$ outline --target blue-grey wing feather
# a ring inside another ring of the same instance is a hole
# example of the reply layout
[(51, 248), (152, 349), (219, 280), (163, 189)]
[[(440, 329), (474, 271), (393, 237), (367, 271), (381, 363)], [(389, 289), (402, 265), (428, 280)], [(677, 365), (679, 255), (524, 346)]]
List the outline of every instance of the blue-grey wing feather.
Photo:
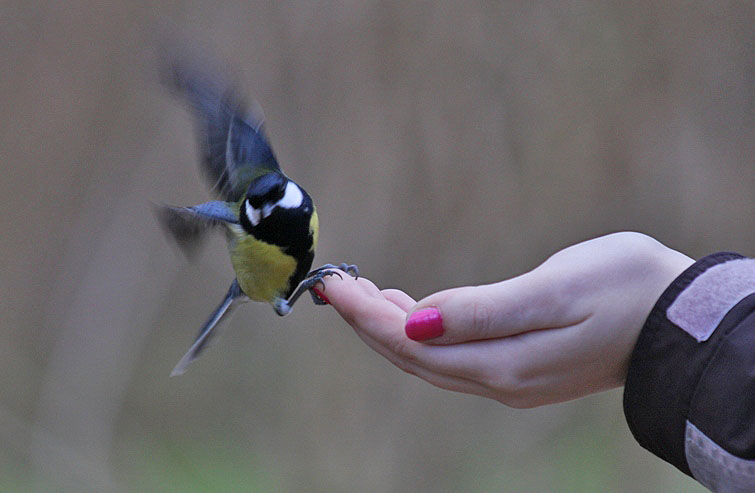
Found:
[(231, 224), (239, 224), (239, 219), (231, 203), (220, 201), (211, 201), (206, 203), (188, 207), (158, 206), (155, 211), (160, 222), (166, 232), (173, 238), (188, 257), (192, 257), (206, 236), (207, 232), (220, 226)]
[(205, 203), (193, 206), (183, 208), (192, 212), (193, 214), (210, 222), (216, 222), (238, 224), (239, 220), (238, 216), (234, 211), (233, 204), (223, 201), (210, 201)]
[(211, 338), (218, 333), (219, 324), (223, 321), (228, 319), (238, 305), (248, 299), (241, 290), (237, 280), (235, 278), (223, 300), (214, 311), (202, 327), (197, 337), (192, 345), (173, 370), (170, 376), (175, 376), (183, 374), (190, 363), (196, 359), (204, 348), (206, 348)]
[(280, 170), (279, 166), (264, 131), (262, 115), (249, 110), (245, 102), (232, 82), (217, 71), (202, 69), (186, 60), (176, 59), (168, 63), (166, 82), (191, 104), (198, 124), (200, 149), (202, 154), (203, 168), (213, 190), (227, 201), (237, 202), (245, 192), (250, 181), (263, 170)]

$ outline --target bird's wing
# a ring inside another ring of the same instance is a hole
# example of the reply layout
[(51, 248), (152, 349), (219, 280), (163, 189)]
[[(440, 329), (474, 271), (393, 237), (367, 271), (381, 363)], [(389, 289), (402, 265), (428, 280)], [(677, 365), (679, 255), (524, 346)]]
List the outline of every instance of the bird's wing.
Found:
[(239, 219), (233, 204), (221, 201), (211, 201), (206, 203), (188, 207), (156, 206), (155, 212), (161, 224), (167, 233), (176, 241), (178, 245), (188, 257), (192, 257), (206, 236), (208, 231), (222, 225), (239, 224)]
[(202, 327), (196, 339), (188, 351), (181, 359), (173, 370), (170, 376), (177, 376), (183, 374), (190, 363), (196, 359), (201, 352), (207, 345), (212, 336), (217, 334), (217, 329), (220, 322), (228, 319), (231, 314), (240, 303), (249, 300), (241, 290), (237, 281), (235, 278), (230, 287), (228, 292), (222, 301)]
[(168, 85), (186, 99), (192, 106), (198, 125), (199, 134), (198, 138), (202, 155), (204, 169), (213, 191), (225, 200), (235, 203), (242, 197), (252, 179), (268, 171), (280, 169), (263, 128), (264, 118), (260, 110), (251, 112), (230, 79), (221, 75), (223, 71), (199, 67), (198, 60), (193, 62), (177, 57), (165, 62), (164, 79)]

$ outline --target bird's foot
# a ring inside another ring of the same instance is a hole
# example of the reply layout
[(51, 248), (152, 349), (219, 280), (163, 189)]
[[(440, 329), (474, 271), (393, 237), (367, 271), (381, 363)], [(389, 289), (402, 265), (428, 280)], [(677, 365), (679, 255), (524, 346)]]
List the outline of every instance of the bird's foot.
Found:
[(340, 269), (356, 279), (358, 279), (359, 274), (357, 265), (352, 264), (342, 263), (337, 266), (333, 264), (326, 264), (314, 270), (309, 273), (306, 281), (311, 279), (315, 282), (308, 288), (314, 304), (319, 305), (327, 305), (328, 303), (325, 299), (314, 290), (314, 288), (318, 283), (322, 285), (322, 289), (324, 292), (325, 286), (323, 282), (324, 277), (331, 275), (337, 275), (342, 278), (341, 274), (331, 269)]
[(313, 271), (314, 274), (308, 277), (301, 282), (292, 296), (287, 300), (281, 298), (275, 301), (273, 305), (275, 312), (280, 316), (284, 316), (291, 312), (294, 304), (305, 291), (309, 291), (315, 304), (320, 305), (328, 304), (318, 296), (313, 289), (318, 283), (324, 285), (323, 281), (326, 276), (337, 275), (342, 278), (339, 272), (325, 268), (325, 269)]
[(281, 298), (276, 299), (273, 304), (274, 311), (280, 316), (284, 316), (290, 313), (293, 305), (296, 300), (292, 295), (291, 301)]
[(326, 264), (312, 271), (307, 274), (307, 278), (317, 274), (319, 272), (331, 269), (339, 269), (345, 272), (350, 275), (356, 279), (358, 279), (359, 275), (359, 271), (357, 266), (353, 264), (342, 263), (338, 265), (330, 264)]
[(329, 303), (318, 295), (314, 289), (318, 284), (322, 285), (323, 292), (325, 288), (323, 280), (329, 276), (336, 275), (340, 278), (342, 278), (341, 274), (337, 271), (332, 269), (339, 269), (358, 279), (358, 269), (356, 265), (343, 263), (337, 266), (333, 264), (326, 264), (308, 273), (307, 277), (301, 282), (294, 293), (288, 300), (280, 299), (274, 303), (274, 309), (278, 315), (283, 316), (288, 314), (297, 300), (305, 291), (309, 291), (313, 301), (317, 305), (325, 305)]

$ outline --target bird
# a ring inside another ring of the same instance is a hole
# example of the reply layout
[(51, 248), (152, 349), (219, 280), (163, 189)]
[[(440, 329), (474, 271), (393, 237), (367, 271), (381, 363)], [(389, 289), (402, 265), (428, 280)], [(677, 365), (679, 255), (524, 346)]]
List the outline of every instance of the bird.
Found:
[(207, 64), (193, 63), (187, 58), (174, 57), (164, 59), (161, 64), (161, 79), (166, 86), (188, 105), (194, 117), (201, 158), (201, 168), (216, 200), (190, 206), (156, 205), (156, 214), (163, 227), (190, 258), (210, 230), (219, 230), (225, 233), (231, 262), (235, 276), (225, 296), (203, 325), (191, 346), (172, 371), (171, 376), (181, 375), (206, 347), (217, 328), (240, 304), (250, 300), (269, 303), (278, 315), (286, 316), (303, 293), (309, 291), (314, 302), (319, 305), (326, 304), (313, 290), (326, 276), (340, 275), (339, 269), (354, 277), (359, 276), (357, 266), (345, 263), (325, 265), (310, 271), (318, 242), (319, 220), (314, 202), (304, 188), (286, 175), (280, 167), (264, 128), (264, 116), (258, 105), (249, 105), (236, 84), (221, 71), (208, 69)]

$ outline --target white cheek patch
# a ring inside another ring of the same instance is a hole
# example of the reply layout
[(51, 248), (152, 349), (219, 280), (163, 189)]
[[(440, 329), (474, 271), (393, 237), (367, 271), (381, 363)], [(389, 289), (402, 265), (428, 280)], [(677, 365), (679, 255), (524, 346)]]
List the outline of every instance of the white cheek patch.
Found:
[(246, 216), (249, 221), (253, 226), (257, 226), (261, 219), (261, 211), (251, 206), (249, 202), (245, 200), (245, 210)]
[(268, 204), (264, 205), (261, 212), (261, 216), (263, 219), (269, 216), (276, 207), (291, 209), (299, 207), (303, 201), (303, 194), (300, 188), (293, 182), (289, 181), (286, 186), (284, 195), (280, 200), (273, 204)]
[(303, 201), (303, 193), (297, 185), (290, 180), (286, 186), (285, 192), (283, 197), (275, 203), (271, 204), (265, 204), (261, 209), (257, 209), (251, 206), (247, 200), (245, 206), (246, 215), (252, 225), (257, 226), (261, 220), (268, 217), (273, 211), (277, 207), (292, 209), (300, 207)]
[(283, 198), (278, 201), (274, 206), (285, 208), (297, 208), (302, 204), (303, 200), (303, 194), (300, 188), (292, 181), (288, 181), (285, 192)]

